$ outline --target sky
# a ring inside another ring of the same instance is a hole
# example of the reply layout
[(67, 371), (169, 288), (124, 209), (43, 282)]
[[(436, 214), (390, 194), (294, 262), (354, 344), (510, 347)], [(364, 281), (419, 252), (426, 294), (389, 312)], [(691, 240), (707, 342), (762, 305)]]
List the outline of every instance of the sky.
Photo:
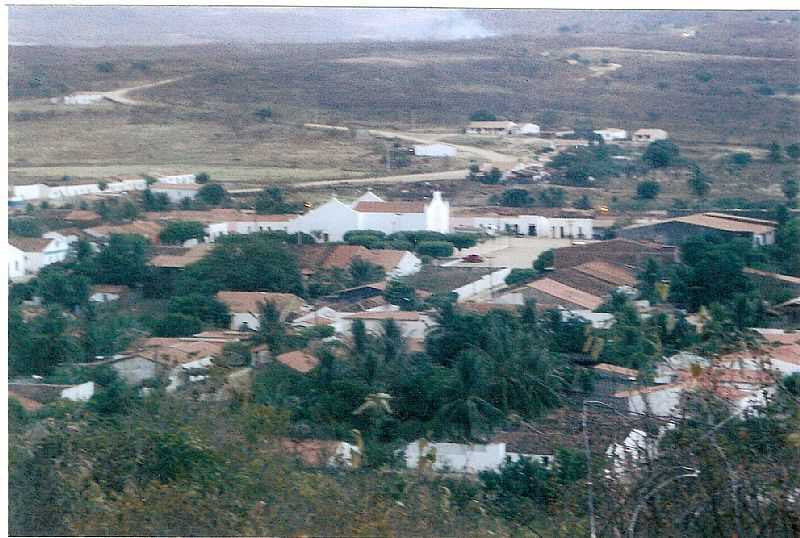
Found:
[(474, 12), (458, 10), (418, 9), (289, 8), (171, 7), (122, 6), (11, 6), (9, 10), (9, 42), (15, 45), (98, 46), (131, 45), (173, 45), (215, 42), (259, 43), (280, 42), (334, 42), (372, 40), (391, 41), (414, 40), (446, 40), (490, 37), (497, 35)]

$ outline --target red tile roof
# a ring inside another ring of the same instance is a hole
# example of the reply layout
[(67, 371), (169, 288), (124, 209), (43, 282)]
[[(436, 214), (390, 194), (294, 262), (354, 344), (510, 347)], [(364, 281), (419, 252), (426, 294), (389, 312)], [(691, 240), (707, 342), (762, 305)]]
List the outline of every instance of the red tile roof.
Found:
[(288, 293), (260, 292), (251, 292), (221, 291), (216, 294), (216, 298), (227, 305), (231, 313), (250, 313), (258, 315), (261, 304), (272, 302), (283, 315), (299, 311), (306, 304), (303, 300), (295, 295)]
[(590, 294), (548, 278), (544, 278), (527, 284), (528, 287), (554, 297), (581, 307), (593, 310), (599, 307), (603, 302), (601, 298)]
[(171, 254), (161, 254), (153, 257), (150, 262), (152, 266), (164, 268), (182, 268), (198, 261), (207, 255), (213, 246), (205, 243), (201, 243), (190, 248), (187, 252), (179, 255)]
[(127, 224), (111, 225), (105, 225), (86, 229), (85, 232), (96, 237), (109, 237), (114, 234), (134, 234), (141, 235), (147, 238), (154, 244), (158, 244), (159, 240), (159, 235), (162, 228), (160, 224), (148, 221), (135, 221)]
[(277, 361), (299, 372), (306, 373), (314, 369), (319, 364), (319, 360), (312, 355), (300, 350), (296, 350), (278, 355), (276, 358)]
[(100, 215), (92, 211), (84, 210), (71, 210), (64, 218), (65, 220), (86, 222), (84, 221), (93, 221), (101, 219)]
[(15, 236), (9, 236), (8, 240), (9, 244), (24, 252), (42, 252), (54, 239), (40, 238), (35, 238)]
[(604, 261), (592, 261), (577, 266), (573, 269), (617, 286), (635, 286), (637, 282), (636, 277), (631, 270), (621, 265), (611, 263)]

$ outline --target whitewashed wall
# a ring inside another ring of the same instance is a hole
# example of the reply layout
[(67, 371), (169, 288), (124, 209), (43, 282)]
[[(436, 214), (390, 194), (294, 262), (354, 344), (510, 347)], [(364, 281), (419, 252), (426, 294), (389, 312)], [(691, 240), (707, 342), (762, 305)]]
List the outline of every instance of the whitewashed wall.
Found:
[(490, 289), (505, 286), (505, 278), (511, 273), (511, 268), (504, 268), (486, 275), (475, 281), (459, 288), (454, 289), (453, 292), (457, 293), (459, 302), (466, 300)]

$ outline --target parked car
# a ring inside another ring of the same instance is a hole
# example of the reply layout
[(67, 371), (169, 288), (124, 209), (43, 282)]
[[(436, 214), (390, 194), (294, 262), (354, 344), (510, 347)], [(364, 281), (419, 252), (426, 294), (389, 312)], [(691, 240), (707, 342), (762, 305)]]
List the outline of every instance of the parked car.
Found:
[(481, 263), (485, 260), (479, 255), (475, 254), (471, 254), (462, 258), (462, 261), (468, 263)]

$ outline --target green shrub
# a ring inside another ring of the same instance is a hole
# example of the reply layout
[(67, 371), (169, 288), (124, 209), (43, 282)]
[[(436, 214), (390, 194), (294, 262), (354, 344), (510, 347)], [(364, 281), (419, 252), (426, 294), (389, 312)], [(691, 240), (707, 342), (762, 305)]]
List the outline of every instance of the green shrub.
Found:
[(537, 271), (533, 269), (526, 269), (514, 268), (508, 276), (506, 277), (505, 282), (509, 287), (514, 287), (534, 280), (538, 275)]
[(427, 255), (439, 258), (448, 257), (452, 255), (454, 249), (451, 243), (443, 241), (424, 241), (417, 244), (417, 252), (422, 255)]

